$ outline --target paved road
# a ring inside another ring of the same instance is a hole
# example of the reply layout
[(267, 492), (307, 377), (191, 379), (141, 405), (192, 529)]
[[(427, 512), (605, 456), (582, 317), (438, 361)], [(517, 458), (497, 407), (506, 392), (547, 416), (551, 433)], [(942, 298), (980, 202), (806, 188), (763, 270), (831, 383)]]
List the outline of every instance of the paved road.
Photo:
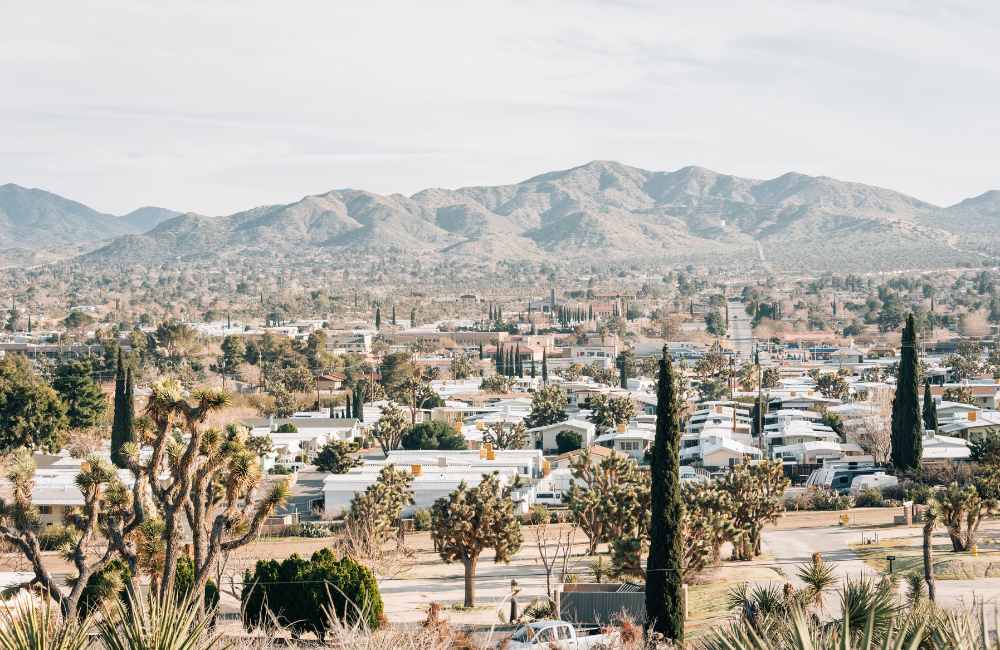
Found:
[(729, 321), (729, 339), (732, 346), (739, 354), (739, 361), (748, 362), (752, 359), (753, 347), (753, 337), (750, 316), (746, 314), (745, 307), (742, 302), (731, 299), (728, 303)]
[[(880, 573), (865, 563), (849, 548), (849, 544), (858, 543), (862, 534), (861, 529), (833, 526), (804, 529), (768, 530), (764, 532), (763, 540), (764, 552), (772, 556), (775, 568), (780, 568), (787, 580), (797, 587), (805, 586), (795, 575), (797, 566), (810, 561), (814, 552), (820, 552), (826, 561), (836, 564), (835, 574), (841, 579), (849, 577), (868, 576), (877, 577)], [(1000, 602), (1000, 578), (985, 578), (974, 580), (936, 580), (937, 602), (944, 607), (955, 607), (971, 604), (974, 599), (990, 603)], [(879, 539), (884, 540), (899, 537), (919, 537), (921, 533), (919, 526), (879, 529)], [(948, 543), (947, 534), (937, 533), (934, 539), (934, 545)], [(838, 603), (827, 603), (834, 613), (840, 608)]]

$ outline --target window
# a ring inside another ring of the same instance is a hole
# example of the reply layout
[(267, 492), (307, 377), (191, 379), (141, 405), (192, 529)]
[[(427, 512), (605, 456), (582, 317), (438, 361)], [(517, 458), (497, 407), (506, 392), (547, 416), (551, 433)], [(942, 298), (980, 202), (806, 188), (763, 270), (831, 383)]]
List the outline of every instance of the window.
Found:
[(44, 515), (48, 515), (52, 514), (52, 506), (46, 505), (41, 505), (38, 509), (40, 514)]
[(559, 626), (557, 629), (557, 636), (559, 641), (566, 640), (570, 640), (571, 636), (570, 630), (568, 626)]

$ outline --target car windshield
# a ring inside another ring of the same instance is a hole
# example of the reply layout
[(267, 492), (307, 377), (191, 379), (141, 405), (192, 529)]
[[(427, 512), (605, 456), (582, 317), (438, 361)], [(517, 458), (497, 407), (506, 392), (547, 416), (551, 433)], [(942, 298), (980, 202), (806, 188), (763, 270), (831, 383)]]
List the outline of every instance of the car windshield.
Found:
[(528, 642), (532, 640), (537, 631), (529, 626), (522, 626), (515, 631), (511, 638), (512, 641), (519, 642)]

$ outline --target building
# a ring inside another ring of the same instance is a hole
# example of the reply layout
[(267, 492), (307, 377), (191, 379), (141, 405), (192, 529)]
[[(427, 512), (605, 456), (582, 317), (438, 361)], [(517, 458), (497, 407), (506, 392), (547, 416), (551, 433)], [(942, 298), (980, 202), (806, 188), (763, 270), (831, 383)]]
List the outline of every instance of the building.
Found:
[(557, 439), (560, 433), (564, 431), (575, 432), (581, 436), (582, 448), (587, 448), (594, 444), (595, 425), (585, 420), (569, 419), (562, 422), (528, 429), (527, 432), (530, 437), (530, 443), (533, 448), (541, 449), (543, 453), (549, 455), (558, 453)]

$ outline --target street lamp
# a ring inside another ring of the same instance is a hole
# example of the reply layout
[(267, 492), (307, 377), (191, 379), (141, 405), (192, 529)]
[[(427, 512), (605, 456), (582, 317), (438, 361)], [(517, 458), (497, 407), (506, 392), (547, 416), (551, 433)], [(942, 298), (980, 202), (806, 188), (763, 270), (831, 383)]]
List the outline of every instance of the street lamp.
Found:
[(890, 576), (893, 572), (893, 563), (896, 559), (896, 557), (892, 555), (888, 555), (886, 559), (887, 559), (889, 566), (889, 570)]

